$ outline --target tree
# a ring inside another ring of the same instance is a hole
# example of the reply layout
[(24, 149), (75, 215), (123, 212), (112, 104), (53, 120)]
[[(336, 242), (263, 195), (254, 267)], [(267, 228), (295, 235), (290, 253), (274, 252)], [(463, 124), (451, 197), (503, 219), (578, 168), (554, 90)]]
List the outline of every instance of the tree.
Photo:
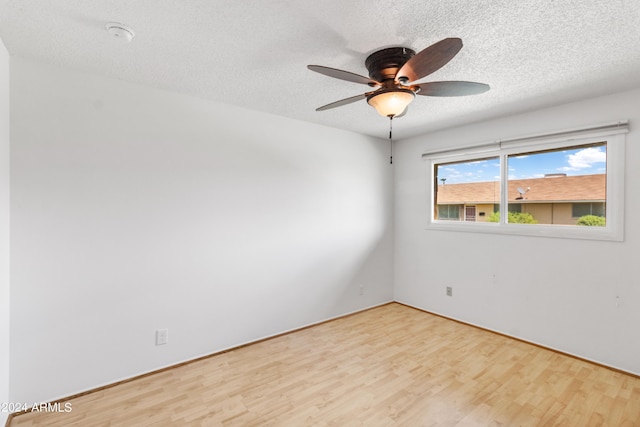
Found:
[(577, 225), (582, 226), (605, 226), (606, 224), (606, 220), (605, 218), (601, 216), (591, 215), (587, 215), (580, 217), (577, 222)]
[[(533, 224), (537, 224), (538, 222), (530, 213), (524, 212), (508, 212), (508, 223)], [(488, 219), (489, 222), (500, 222), (500, 212), (496, 211), (491, 214)]]

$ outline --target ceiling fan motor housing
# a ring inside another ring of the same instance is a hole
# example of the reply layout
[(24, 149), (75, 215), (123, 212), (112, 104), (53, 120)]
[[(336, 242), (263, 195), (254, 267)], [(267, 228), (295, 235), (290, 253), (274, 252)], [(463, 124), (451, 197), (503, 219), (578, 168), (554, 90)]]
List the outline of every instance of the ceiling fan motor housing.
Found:
[(415, 55), (415, 51), (411, 49), (403, 47), (392, 47), (377, 51), (368, 56), (365, 61), (365, 65), (369, 72), (369, 77), (374, 80), (380, 82), (391, 79), (394, 79), (398, 71), (409, 59)]

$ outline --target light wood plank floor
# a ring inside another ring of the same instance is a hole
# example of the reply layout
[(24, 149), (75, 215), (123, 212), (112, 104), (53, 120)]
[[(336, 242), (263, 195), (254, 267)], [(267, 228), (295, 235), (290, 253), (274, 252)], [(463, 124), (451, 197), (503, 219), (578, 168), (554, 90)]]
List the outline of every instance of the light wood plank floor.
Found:
[(71, 413), (28, 413), (14, 417), (12, 426), (302, 426), (640, 426), (640, 379), (394, 303), (241, 348), (74, 399)]

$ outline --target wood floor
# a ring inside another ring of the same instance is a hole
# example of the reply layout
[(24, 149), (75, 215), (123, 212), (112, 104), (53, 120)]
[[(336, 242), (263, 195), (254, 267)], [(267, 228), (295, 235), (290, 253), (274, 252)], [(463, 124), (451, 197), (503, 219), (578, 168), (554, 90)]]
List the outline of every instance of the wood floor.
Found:
[(12, 426), (341, 426), (640, 426), (640, 379), (394, 303), (238, 349), (74, 399), (70, 413), (28, 413), (13, 417)]

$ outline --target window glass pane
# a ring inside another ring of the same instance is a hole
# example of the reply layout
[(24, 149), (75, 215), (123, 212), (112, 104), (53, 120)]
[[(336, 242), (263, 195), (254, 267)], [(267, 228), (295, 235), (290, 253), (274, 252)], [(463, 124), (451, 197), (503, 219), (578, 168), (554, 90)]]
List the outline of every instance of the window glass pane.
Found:
[(606, 214), (605, 203), (592, 203), (591, 206), (591, 215), (606, 217)]
[[(597, 225), (604, 224), (606, 193), (606, 142), (557, 149), (508, 155), (508, 178), (509, 223), (575, 225), (585, 225), (579, 219), (587, 215), (594, 215), (603, 218)], [(515, 204), (520, 204), (520, 211), (515, 210)]]
[(572, 217), (577, 218), (587, 215), (593, 215), (598, 216), (605, 217), (605, 203), (574, 203), (572, 207)]
[(591, 214), (591, 204), (589, 203), (574, 203), (572, 206), (572, 215), (575, 219), (582, 216)]
[(434, 203), (434, 219), (443, 219), (478, 222), (499, 222), (500, 192), (500, 160), (498, 156), (489, 158), (481, 158), (459, 162), (441, 163), (434, 165), (434, 175), (435, 188)]
[(444, 204), (442, 205), (438, 205), (437, 210), (437, 219), (451, 220), (451, 219), (455, 220), (459, 220), (460, 216), (460, 205), (448, 205)]
[(508, 212), (519, 213), (523, 212), (522, 211), (522, 204), (518, 203), (509, 203), (508, 206)]

